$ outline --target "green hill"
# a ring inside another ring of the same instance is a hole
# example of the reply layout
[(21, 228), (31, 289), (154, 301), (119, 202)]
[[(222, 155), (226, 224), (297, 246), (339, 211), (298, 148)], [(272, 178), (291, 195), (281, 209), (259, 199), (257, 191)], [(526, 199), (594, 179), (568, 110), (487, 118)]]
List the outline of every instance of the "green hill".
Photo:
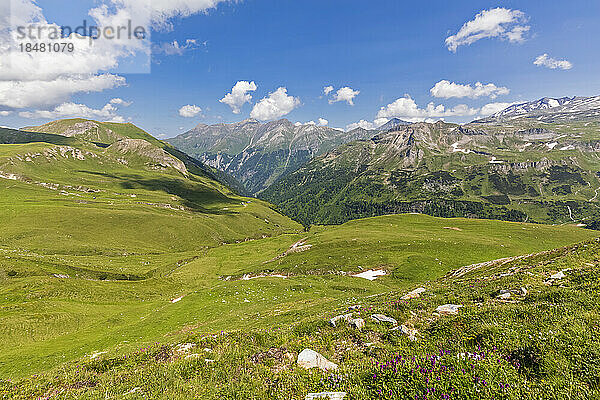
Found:
[[(28, 225), (20, 218), (2, 226), (0, 237), (5, 238), (0, 248), (4, 255), (0, 260), (2, 287), (0, 291), (2, 324), (0, 331), (0, 374), (11, 378), (49, 370), (69, 360), (104, 351), (130, 350), (158, 341), (173, 341), (190, 331), (210, 334), (226, 330), (273, 328), (293, 324), (344, 304), (437, 278), (457, 267), (504, 257), (546, 250), (592, 237), (595, 232), (569, 226), (561, 227), (458, 219), (450, 220), (414, 215), (383, 217), (352, 222), (338, 227), (317, 227), (307, 233), (298, 233), (217, 246), (202, 236), (210, 217), (197, 212), (189, 214), (167, 210), (151, 215), (116, 206), (110, 224), (100, 212), (72, 214), (72, 209), (45, 208), (32, 215), (27, 208)], [(229, 225), (214, 225), (211, 235), (233, 236), (232, 225), (238, 220), (254, 233), (265, 221), (250, 222), (242, 215), (228, 217)], [(386, 271), (387, 275), (372, 282), (350, 275), (370, 269)], [(18, 213), (3, 205), (4, 215)], [(33, 226), (33, 219), (42, 222)]]
[[(598, 259), (600, 244), (597, 239), (569, 247), (457, 269), (451, 258), (440, 254), (443, 265), (432, 280), (408, 280), (397, 286), (394, 276), (373, 282), (333, 274), (316, 279), (312, 276), (228, 281), (201, 290), (185, 285), (192, 292), (174, 304), (156, 301), (140, 319), (122, 306), (104, 323), (114, 325), (130, 319), (131, 329), (113, 336), (120, 344), (109, 346), (109, 335), (87, 348), (72, 334), (67, 346), (80, 347), (89, 355), (33, 377), (15, 380), (0, 380), (0, 393), (6, 398), (28, 398), (47, 397), (99, 399), (108, 397), (174, 399), (202, 398), (207, 399), (304, 399), (308, 393), (345, 392), (352, 399), (458, 398), (463, 399), (589, 399), (600, 395), (600, 339), (597, 328), (599, 322)], [(436, 235), (465, 259), (480, 260), (492, 254), (471, 254), (460, 250), (460, 238), (486, 240), (483, 234), (499, 231), (496, 239), (511, 249), (555, 236), (566, 238), (569, 231), (562, 228), (485, 221), (441, 220), (417, 216), (400, 216), (367, 220), (362, 231), (360, 220), (336, 231), (319, 230), (306, 240), (316, 246), (300, 254), (309, 254), (321, 245), (346, 247), (343, 253), (351, 259), (370, 254), (364, 250), (385, 236), (380, 229), (390, 223), (415, 236), (406, 238), (405, 245), (436, 242)], [(219, 264), (214, 272), (232, 274), (242, 264), (249, 265), (277, 253), (285, 241), (266, 240), (219, 248), (205, 255)], [(303, 349), (315, 349), (340, 367), (335, 371), (306, 370), (297, 365), (296, 358)], [(11, 359), (12, 374), (18, 370), (12, 361), (28, 357), (28, 371), (38, 370), (42, 347), (17, 354), (16, 348), (29, 349), (22, 344), (2, 355), (3, 360)], [(188, 321), (185, 328), (156, 336), (156, 342), (140, 344), (130, 342), (146, 334), (148, 327)], [(361, 331), (340, 322), (334, 328), (327, 320), (347, 312), (367, 323)], [(188, 280), (200, 271), (201, 260), (197, 260), (175, 271), (170, 281)], [(435, 311), (443, 304), (461, 305), (456, 315), (445, 316)], [(402, 329), (371, 319), (376, 313), (394, 318)], [(57, 362), (66, 351), (67, 342), (52, 341)], [(403, 300), (402, 296), (421, 285), (425, 290), (417, 299)], [(345, 241), (337, 239), (343, 231), (353, 232)], [(355, 244), (352, 237), (357, 235), (365, 247)], [(442, 224), (458, 229), (442, 230)]]

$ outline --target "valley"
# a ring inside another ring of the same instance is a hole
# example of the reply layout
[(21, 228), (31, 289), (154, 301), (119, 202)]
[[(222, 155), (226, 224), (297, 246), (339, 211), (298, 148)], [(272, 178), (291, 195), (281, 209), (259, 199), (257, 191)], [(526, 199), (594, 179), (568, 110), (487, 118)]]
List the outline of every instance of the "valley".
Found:
[(600, 400), (600, 95), (598, 37), (599, 1), (544, 2), (463, 0), (459, 2), (359, 1), (140, 0), (0, 0), (0, 400)]
[[(488, 397), (525, 389), (517, 361), (527, 363), (541, 351), (553, 351), (558, 362), (583, 385), (591, 384), (561, 350), (519, 345), (526, 340), (515, 326), (527, 314), (536, 330), (558, 319), (565, 333), (568, 320), (584, 331), (596, 322), (595, 297), (581, 298), (591, 284), (598, 244), (595, 228), (600, 167), (595, 151), (599, 139), (597, 122), (540, 123), (522, 117), (506, 122), (397, 124), (382, 132), (365, 131), (345, 144), (330, 149), (283, 175), (260, 194), (261, 199), (239, 195), (247, 192), (239, 181), (131, 125), (73, 119), (20, 130), (0, 129), (0, 318), (0, 394), (5, 398), (101, 398), (107, 393), (114, 397), (190, 398), (202, 393), (203, 398), (299, 398), (298, 393), (343, 389), (359, 399), (370, 399), (379, 388), (387, 386), (394, 396), (426, 390), (421, 380), (387, 373), (380, 363), (405, 350), (427, 358), (437, 347), (450, 354), (489, 354), (494, 366), (440, 357), (443, 367), (470, 368), (466, 376), (512, 386), (510, 390), (483, 389)], [(317, 349), (343, 368), (345, 375), (307, 373), (294, 364), (303, 348)], [(362, 320), (361, 328), (329, 326), (328, 318), (349, 312)], [(475, 392), (455, 375), (442, 379), (438, 390), (459, 389), (468, 397)], [(532, 399), (548, 385), (560, 392), (567, 386), (560, 379), (547, 383), (531, 374)], [(444, 303), (464, 306), (458, 315), (441, 318), (435, 308)], [(372, 314), (402, 322), (403, 328), (395, 331), (374, 321)], [(555, 303), (574, 316), (558, 312), (544, 320), (538, 310)], [(406, 293), (422, 286), (414, 305)], [(589, 352), (595, 339), (591, 338), (576, 351)], [(530, 367), (557, 376), (550, 365)], [(554, 287), (554, 279), (566, 279), (570, 286)], [(504, 344), (491, 330), (511, 337)]]

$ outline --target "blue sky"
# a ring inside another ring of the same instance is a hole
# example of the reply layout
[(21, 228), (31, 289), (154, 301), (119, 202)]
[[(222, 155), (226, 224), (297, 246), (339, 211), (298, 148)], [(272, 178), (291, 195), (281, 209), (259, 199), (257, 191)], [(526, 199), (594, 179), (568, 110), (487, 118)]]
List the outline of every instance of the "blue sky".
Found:
[[(541, 97), (586, 96), (600, 95), (600, 47), (597, 41), (597, 27), (600, 5), (598, 1), (545, 2), (537, 1), (431, 1), (418, 3), (393, 0), (362, 1), (342, 0), (241, 0), (237, 2), (221, 2), (217, 7), (188, 16), (170, 17), (171, 28), (152, 31), (152, 42), (157, 46), (175, 41), (182, 45), (191, 39), (197, 42), (178, 54), (154, 53), (151, 73), (147, 74), (116, 74), (126, 79), (126, 85), (91, 92), (74, 92), (65, 102), (86, 106), (93, 110), (102, 109), (111, 99), (120, 98), (132, 105), (118, 108), (115, 113), (157, 135), (173, 136), (200, 123), (233, 122), (248, 118), (257, 103), (282, 86), (297, 101), (284, 117), (296, 122), (327, 120), (330, 126), (343, 128), (360, 120), (372, 123), (381, 109), (408, 94), (421, 111), (431, 102), (448, 110), (460, 103), (475, 111), (490, 103), (509, 103), (533, 100)], [(445, 43), (446, 38), (455, 34), (480, 12), (499, 7), (521, 13), (517, 25), (529, 27), (520, 40), (512, 42), (505, 38), (486, 38), (460, 46), (453, 53)], [(37, 2), (48, 22), (77, 25), (98, 2), (41, 1)], [(479, 97), (434, 97), (429, 90), (442, 80), (473, 87), (478, 82), (508, 89)], [(57, 105), (50, 103), (27, 108), (0, 107), (8, 115), (0, 117), (0, 125), (22, 126), (46, 122), (35, 110), (54, 110)], [(238, 81), (256, 82), (257, 90), (249, 92), (253, 99), (242, 106), (240, 114), (234, 114), (230, 106), (219, 102)], [(535, 65), (533, 60), (544, 54), (557, 60), (568, 60), (572, 68), (566, 69)], [(328, 102), (342, 86), (360, 92), (351, 101)], [(178, 110), (185, 105), (197, 106), (203, 111), (190, 118), (181, 117)], [(448, 121), (465, 122), (478, 117), (472, 112), (441, 117)], [(334, 91), (325, 97), (323, 87), (333, 85)], [(31, 112), (28, 118), (23, 117), (23, 110)], [(403, 117), (390, 111), (384, 115)]]

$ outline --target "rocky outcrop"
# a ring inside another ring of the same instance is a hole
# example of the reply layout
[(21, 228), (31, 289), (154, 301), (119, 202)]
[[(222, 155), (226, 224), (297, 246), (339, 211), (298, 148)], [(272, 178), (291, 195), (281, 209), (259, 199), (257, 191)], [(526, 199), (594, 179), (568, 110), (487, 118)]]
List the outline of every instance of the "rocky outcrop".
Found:
[(184, 163), (172, 156), (163, 149), (159, 148), (145, 140), (141, 139), (123, 139), (109, 146), (107, 150), (117, 152), (123, 154), (134, 154), (147, 159), (157, 166), (164, 168), (172, 168), (184, 174), (187, 174), (187, 169)]

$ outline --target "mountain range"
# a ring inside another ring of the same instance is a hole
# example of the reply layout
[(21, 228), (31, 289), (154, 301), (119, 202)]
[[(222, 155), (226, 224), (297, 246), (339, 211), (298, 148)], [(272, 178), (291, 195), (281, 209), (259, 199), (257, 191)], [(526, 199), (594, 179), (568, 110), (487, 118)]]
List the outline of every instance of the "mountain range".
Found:
[[(188, 132), (166, 141), (180, 150), (219, 170), (226, 172), (241, 182), (249, 193), (254, 194), (260, 193), (280, 178), (296, 170), (311, 159), (344, 144), (356, 140), (367, 139), (378, 132), (359, 128), (346, 132), (342, 130), (311, 124), (294, 124), (286, 119), (265, 123), (261, 123), (256, 120), (250, 119), (238, 123), (210, 125), (200, 124)], [(395, 118), (379, 129), (386, 130), (408, 123)]]
[(356, 218), (395, 213), (415, 212), (448, 217), (458, 216), (553, 223), (575, 222), (596, 226), (599, 214), (598, 202), (600, 165), (600, 119), (593, 117), (599, 114), (598, 98), (542, 99), (536, 102), (512, 106), (487, 120), (460, 125), (441, 122), (404, 125), (364, 140), (355, 141), (315, 158), (261, 193), (261, 198), (278, 205), (283, 212), (306, 225), (341, 223)]
[(573, 97), (551, 98), (546, 97), (535, 101), (517, 104), (512, 105), (505, 109), (496, 113), (489, 117), (476, 121), (478, 123), (500, 123), (523, 117), (549, 123), (558, 122), (581, 121), (585, 120), (596, 121), (600, 118), (600, 96), (593, 97)]
[(186, 176), (191, 173), (206, 177), (231, 188), (236, 192), (252, 194), (277, 206), (280, 211), (305, 225), (342, 223), (355, 218), (395, 213), (414, 212), (447, 217), (458, 216), (549, 223), (577, 222), (594, 227), (599, 225), (600, 163), (600, 97), (547, 98), (511, 106), (486, 119), (463, 125), (442, 122), (413, 124), (394, 118), (377, 130), (354, 129), (348, 132), (314, 124), (294, 124), (286, 119), (265, 123), (250, 119), (235, 124), (201, 125), (164, 143), (131, 124), (111, 124), (79, 119), (56, 121), (37, 127), (23, 128), (29, 132), (59, 135), (63, 140), (82, 142), (114, 153), (134, 155), (139, 165), (153, 169), (173, 169)]
[[(322, 152), (294, 170), (289, 169), (255, 198), (242, 197), (230, 189), (236, 180), (132, 125), (71, 118), (21, 130), (0, 128), (0, 276), (2, 290), (0, 344), (0, 392), (8, 398), (44, 398), (58, 393), (70, 398), (141, 397), (154, 398), (301, 398), (315, 390), (343, 390), (358, 398), (377, 399), (379, 387), (395, 387), (374, 379), (385, 373), (404, 399), (423, 360), (431, 360), (431, 349), (449, 349), (440, 356), (440, 383), (477, 398), (495, 383), (489, 399), (532, 392), (532, 382), (539, 386), (530, 398), (542, 398), (553, 381), (556, 393), (575, 393), (558, 379), (580, 390), (574, 397), (585, 399), (596, 379), (597, 341), (587, 335), (597, 325), (598, 233), (578, 225), (599, 228), (600, 121), (587, 118), (549, 123), (524, 115), (507, 121), (460, 125), (442, 122), (406, 124), (396, 121), (381, 130), (344, 132), (282, 121), (265, 124), (249, 121), (252, 142), (265, 137), (259, 148), (276, 149), (292, 132)], [(327, 372), (320, 384), (318, 372), (306, 373), (298, 361), (308, 348), (321, 352), (344, 373), (344, 380)], [(379, 361), (395, 360), (406, 351), (417, 360), (386, 373)], [(575, 345), (565, 347), (528, 333), (551, 331)], [(232, 129), (220, 146), (241, 135)], [(447, 220), (421, 214), (468, 217)], [(465, 367), (457, 379), (446, 371)], [(448, 347), (448, 331), (460, 339)], [(419, 213), (355, 219), (393, 213)], [(507, 223), (496, 219), (545, 223)], [(419, 382), (433, 377), (428, 371)], [(508, 382), (512, 392), (501, 389)]]

